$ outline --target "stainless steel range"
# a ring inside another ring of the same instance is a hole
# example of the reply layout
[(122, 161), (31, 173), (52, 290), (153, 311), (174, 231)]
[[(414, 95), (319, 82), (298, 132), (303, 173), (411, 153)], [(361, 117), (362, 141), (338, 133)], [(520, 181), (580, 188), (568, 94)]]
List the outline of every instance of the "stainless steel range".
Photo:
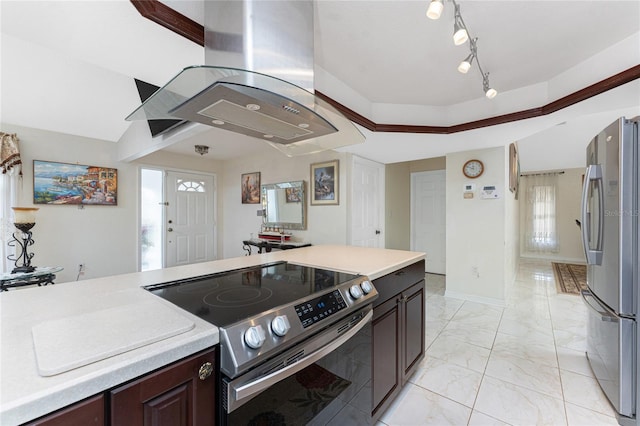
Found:
[[(153, 293), (217, 326), (220, 331), (219, 370), (221, 395), (218, 421), (222, 424), (247, 424), (265, 421), (269, 424), (325, 424), (343, 408), (360, 410), (365, 417), (370, 414), (370, 403), (361, 404), (370, 380), (370, 329), (373, 301), (379, 295), (367, 277), (288, 263), (278, 262), (265, 265), (146, 287)], [(358, 377), (346, 377), (344, 365), (350, 365), (349, 371), (356, 372)]]

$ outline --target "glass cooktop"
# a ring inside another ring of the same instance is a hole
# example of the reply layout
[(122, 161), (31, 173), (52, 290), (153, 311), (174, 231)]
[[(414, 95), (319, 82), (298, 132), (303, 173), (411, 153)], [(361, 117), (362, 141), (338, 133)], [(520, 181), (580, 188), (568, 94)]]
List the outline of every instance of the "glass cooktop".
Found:
[(297, 301), (317, 292), (327, 289), (357, 278), (357, 275), (297, 265), (284, 262), (280, 262), (248, 268), (144, 287), (149, 291), (219, 327), (223, 327), (282, 305)]

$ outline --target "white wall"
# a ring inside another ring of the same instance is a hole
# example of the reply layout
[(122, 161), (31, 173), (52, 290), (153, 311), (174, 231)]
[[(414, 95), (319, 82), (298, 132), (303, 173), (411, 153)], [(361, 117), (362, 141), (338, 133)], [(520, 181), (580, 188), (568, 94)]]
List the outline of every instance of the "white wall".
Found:
[(36, 266), (61, 266), (65, 269), (57, 274), (56, 282), (75, 281), (78, 273), (78, 264), (86, 264), (86, 272), (79, 279), (85, 279), (131, 272), (137, 269), (137, 174), (135, 165), (115, 161), (115, 144), (110, 142), (6, 124), (2, 124), (2, 131), (17, 133), (20, 140), (21, 157), (23, 161), (23, 182), (19, 193), (20, 206), (33, 206), (33, 160), (40, 160), (101, 166), (118, 169), (118, 195), (117, 206), (85, 206), (80, 210), (78, 206), (66, 205), (39, 205), (33, 236), (35, 243), (33, 247), (34, 256), (32, 264)]
[[(40, 205), (36, 225), (33, 230), (35, 239), (33, 264), (37, 266), (61, 266), (65, 269), (58, 274), (57, 282), (74, 281), (77, 277), (79, 263), (84, 263), (86, 270), (80, 280), (137, 271), (138, 248), (137, 224), (138, 220), (138, 171), (141, 166), (161, 167), (174, 170), (200, 171), (215, 174), (217, 181), (217, 197), (218, 259), (244, 255), (242, 240), (259, 232), (262, 218), (255, 214), (262, 205), (241, 204), (240, 193), (241, 173), (261, 171), (261, 183), (272, 183), (303, 179), (306, 185), (307, 231), (293, 231), (294, 240), (307, 241), (313, 244), (347, 244), (347, 190), (349, 178), (348, 165), (350, 154), (331, 151), (290, 159), (274, 149), (270, 154), (225, 162), (215, 161), (167, 152), (156, 152), (132, 163), (117, 162), (117, 144), (110, 142), (2, 123), (2, 131), (19, 134), (24, 176), (20, 194), (20, 205), (33, 205), (33, 159), (39, 160), (96, 165), (118, 169), (118, 206), (86, 206), (82, 209), (68, 205)], [(340, 160), (340, 205), (310, 206), (309, 189), (311, 163)]]
[(504, 275), (505, 295), (508, 296), (511, 286), (515, 282), (520, 258), (520, 222), (519, 211), (520, 207), (519, 200), (516, 200), (516, 194), (509, 191), (509, 150), (507, 146), (504, 151), (505, 158), (504, 177), (505, 187), (504, 191), (505, 209), (505, 216), (504, 227), (505, 231), (504, 258)]
[[(241, 174), (246, 173), (261, 172), (261, 184), (304, 180), (306, 195), (307, 230), (291, 231), (295, 241), (304, 241), (314, 244), (347, 244), (347, 209), (348, 205), (347, 192), (349, 176), (347, 165), (349, 158), (347, 154), (330, 151), (297, 157), (289, 158), (274, 149), (271, 154), (243, 158), (225, 162), (224, 169), (223, 183), (219, 188), (219, 195), (223, 205), (223, 228), (218, 230), (223, 239), (222, 257), (234, 257), (243, 255), (242, 240), (248, 239), (251, 233), (257, 236), (263, 219), (256, 214), (263, 207), (258, 204), (241, 204)], [(339, 205), (310, 205), (310, 164), (315, 163), (336, 160), (340, 160), (339, 189)]]
[[(512, 197), (507, 188), (507, 146), (450, 154), (446, 156), (446, 179), (447, 243), (446, 252), (447, 264), (446, 268), (447, 282), (446, 295), (449, 296), (503, 305), (506, 295), (505, 284), (511, 277), (506, 275), (506, 240), (507, 220), (512, 220), (514, 215), (511, 207), (508, 212), (505, 206), (505, 197)], [(464, 163), (473, 158), (478, 159), (484, 163), (485, 171), (478, 179), (468, 179), (461, 173)], [(483, 185), (493, 185), (501, 191), (501, 197), (497, 199), (480, 199), (480, 190)], [(463, 184), (476, 183), (476, 189), (474, 199), (463, 199)], [(513, 249), (509, 249), (509, 269), (513, 268)]]

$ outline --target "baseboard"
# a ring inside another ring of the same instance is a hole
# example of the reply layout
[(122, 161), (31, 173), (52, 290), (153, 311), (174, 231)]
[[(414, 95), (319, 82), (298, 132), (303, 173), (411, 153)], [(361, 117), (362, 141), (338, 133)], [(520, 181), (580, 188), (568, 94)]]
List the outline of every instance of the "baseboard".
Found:
[(577, 258), (557, 257), (545, 256), (543, 255), (537, 256), (533, 254), (521, 254), (520, 258), (525, 259), (547, 260), (551, 262), (569, 263), (580, 264), (586, 264), (585, 258)]
[(445, 289), (445, 297), (450, 297), (452, 298), (492, 305), (503, 308), (506, 307), (506, 301), (500, 299), (485, 297), (464, 293), (457, 292)]

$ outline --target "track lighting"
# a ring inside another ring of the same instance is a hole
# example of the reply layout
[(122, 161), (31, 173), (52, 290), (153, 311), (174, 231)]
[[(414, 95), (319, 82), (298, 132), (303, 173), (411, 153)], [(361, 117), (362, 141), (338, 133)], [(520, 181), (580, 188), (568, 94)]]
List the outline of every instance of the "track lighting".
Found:
[(443, 0), (431, 0), (431, 1), (427, 10), (426, 15), (429, 18), (435, 20), (439, 19), (443, 10), (444, 6), (443, 4)]
[(477, 51), (477, 45), (476, 47), (477, 38), (470, 40), (470, 49), (471, 53), (460, 63), (457, 69), (461, 73), (466, 74), (471, 67), (473, 59), (476, 57)]
[(474, 56), (473, 54), (469, 54), (466, 59), (461, 62), (457, 68), (460, 73), (466, 74), (469, 70), (471, 66)]
[(453, 37), (454, 45), (458, 46), (464, 43), (469, 39), (467, 30), (462, 20), (459, 9), (459, 5), (455, 5), (454, 31)]
[(497, 91), (494, 89), (490, 87), (489, 81), (488, 78), (489, 74), (487, 71), (487, 73), (483, 75), (483, 89), (485, 93), (485, 95), (488, 99), (492, 99), (497, 95)]
[[(477, 52), (477, 42), (478, 38), (471, 38), (467, 27), (461, 14), (459, 5), (456, 2), (456, 0), (449, 0), (453, 3), (454, 9), (454, 32), (453, 39), (456, 46), (462, 45), (469, 40), (470, 54), (459, 64), (457, 69), (461, 73), (466, 74), (470, 69), (475, 58), (477, 66), (483, 78), (483, 90), (487, 98), (492, 99), (497, 95), (497, 91), (490, 86), (488, 77), (489, 73), (484, 73), (479, 60)], [(428, 7), (426, 14), (430, 19), (439, 19), (444, 8), (444, 0), (431, 0)]]

